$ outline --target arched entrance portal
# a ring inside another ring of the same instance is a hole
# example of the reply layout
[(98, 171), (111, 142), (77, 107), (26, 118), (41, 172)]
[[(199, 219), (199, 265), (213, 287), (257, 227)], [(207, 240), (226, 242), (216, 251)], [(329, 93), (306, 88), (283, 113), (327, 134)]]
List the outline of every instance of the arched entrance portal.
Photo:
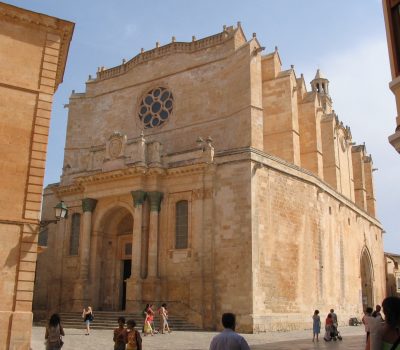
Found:
[(118, 207), (110, 210), (103, 218), (99, 230), (98, 241), (99, 239), (99, 255), (97, 258), (98, 273), (97, 274), (99, 288), (98, 303), (98, 309), (110, 311), (124, 310), (126, 301), (126, 280), (131, 276), (132, 242), (133, 216), (126, 208)]
[(360, 261), (361, 269), (360, 273), (361, 277), (361, 285), (362, 303), (364, 309), (369, 306), (374, 308), (373, 291), (373, 270), (372, 261), (368, 249), (365, 247), (362, 252)]

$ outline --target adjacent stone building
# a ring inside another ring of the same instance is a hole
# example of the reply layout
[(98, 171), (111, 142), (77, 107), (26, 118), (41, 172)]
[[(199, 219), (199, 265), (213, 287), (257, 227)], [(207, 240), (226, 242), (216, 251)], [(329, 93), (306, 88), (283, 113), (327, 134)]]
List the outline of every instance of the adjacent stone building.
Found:
[(0, 189), (0, 261), (1, 268), (0, 283), (0, 349), (30, 349), (32, 317), (32, 303), (37, 251), (37, 244), (48, 136), (53, 94), (63, 79), (65, 65), (74, 26), (71, 22), (0, 3), (0, 166), (1, 170)]
[(386, 267), (386, 273), (387, 295), (390, 296), (400, 296), (400, 270), (399, 266), (400, 262), (400, 255), (391, 253), (385, 253)]
[(400, 153), (400, 80), (400, 2), (396, 0), (382, 0), (384, 16), (385, 21), (389, 54), (389, 58), (391, 69), (392, 80), (389, 85), (390, 88), (395, 96), (398, 115), (396, 117), (396, 126), (394, 134), (389, 136), (389, 141), (396, 150)]
[(88, 78), (85, 92), (71, 94), (63, 171), (60, 182), (47, 187), (44, 194), (43, 217), (47, 218), (52, 207), (61, 199), (69, 206), (69, 219), (48, 229), (48, 249), (39, 257), (34, 306), (38, 314), (47, 310), (80, 311), (84, 305), (91, 304), (95, 310), (140, 310), (146, 302), (167, 302), (171, 311), (206, 329), (218, 329), (221, 313), (228, 311), (237, 313), (240, 331), (253, 332), (309, 326), (313, 309), (320, 309), (323, 315), (333, 306), (343, 322), (362, 313), (363, 306), (379, 303), (385, 295), (385, 265), (382, 244), (382, 228), (375, 216), (375, 198), (372, 174), (372, 160), (364, 145), (354, 146), (350, 129), (340, 122), (332, 107), (328, 80), (318, 70), (309, 90), (303, 76), (298, 76), (293, 67), (283, 71), (278, 50), (264, 55), (255, 34), (247, 41), (239, 23), (237, 27), (224, 27), (222, 33), (190, 42), (173, 42), (142, 53), (112, 69), (99, 68), (95, 78)]

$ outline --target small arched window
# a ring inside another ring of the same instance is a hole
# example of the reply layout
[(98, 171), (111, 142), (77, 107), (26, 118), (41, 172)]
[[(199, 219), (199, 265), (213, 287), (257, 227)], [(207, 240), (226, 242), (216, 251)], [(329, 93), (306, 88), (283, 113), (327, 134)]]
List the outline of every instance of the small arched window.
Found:
[(176, 203), (176, 214), (175, 245), (175, 249), (184, 249), (188, 248), (188, 201), (183, 200)]
[(69, 255), (78, 255), (79, 248), (80, 232), (80, 226), (81, 216), (79, 213), (75, 213), (72, 215), (71, 222), (70, 242), (69, 249)]

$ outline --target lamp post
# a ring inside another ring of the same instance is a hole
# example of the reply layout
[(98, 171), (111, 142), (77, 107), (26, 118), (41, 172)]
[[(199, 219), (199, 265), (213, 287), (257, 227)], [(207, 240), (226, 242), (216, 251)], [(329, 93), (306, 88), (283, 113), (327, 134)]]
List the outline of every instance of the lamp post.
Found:
[(52, 223), (56, 223), (60, 220), (66, 218), (68, 213), (68, 209), (64, 202), (62, 200), (61, 202), (57, 204), (54, 208), (55, 214), (55, 218), (57, 219), (49, 220), (41, 220), (39, 224), (38, 250), (38, 253), (40, 253), (44, 251), (44, 250), (47, 246), (47, 231), (46, 227), (50, 224)]
[(66, 218), (68, 213), (68, 209), (64, 201), (60, 201), (54, 208), (55, 214), (55, 218), (57, 219), (49, 220), (41, 220), (40, 223), (40, 227), (43, 228), (47, 226), (52, 223), (56, 223), (60, 220)]

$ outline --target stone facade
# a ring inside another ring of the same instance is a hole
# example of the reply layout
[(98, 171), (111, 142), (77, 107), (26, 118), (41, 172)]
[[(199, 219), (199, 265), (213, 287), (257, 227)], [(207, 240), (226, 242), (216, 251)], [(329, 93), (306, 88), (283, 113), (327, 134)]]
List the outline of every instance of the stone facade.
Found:
[(1, 169), (0, 202), (0, 262), (1, 266), (0, 289), (0, 349), (30, 349), (32, 314), (32, 305), (37, 249), (37, 243), (48, 135), (53, 95), (58, 86), (62, 82), (67, 55), (74, 25), (63, 20), (0, 3), (0, 149)]
[(278, 50), (264, 56), (256, 35), (247, 40), (239, 24), (210, 37), (186, 43), (176, 42), (141, 53), (129, 61), (110, 69), (100, 68), (95, 79), (87, 80), (85, 93), (72, 93), (69, 103), (69, 115), (63, 172), (60, 183), (49, 186), (44, 195), (43, 218), (50, 214), (50, 208), (62, 198), (69, 207), (69, 219), (49, 229), (47, 249), (38, 260), (38, 278), (35, 287), (35, 310), (79, 310), (89, 302), (97, 310), (139, 310), (147, 302), (167, 302), (171, 311), (206, 329), (219, 328), (221, 312), (231, 311), (237, 313), (240, 332), (255, 332), (309, 326), (311, 313), (317, 308), (324, 312), (334, 306), (344, 323), (351, 316), (360, 315), (364, 306), (380, 302), (385, 294), (385, 273), (382, 243), (382, 227), (375, 217), (375, 199), (372, 178), (372, 161), (363, 145), (354, 147), (350, 129), (341, 123), (333, 110), (328, 88), (330, 82), (318, 71), (309, 92), (303, 76), (297, 77), (294, 69), (282, 70)]
[(398, 1), (388, 0), (382, 0), (385, 23), (386, 29), (390, 63), (391, 69), (392, 80), (389, 85), (390, 89), (394, 92), (397, 107), (396, 126), (394, 134), (389, 136), (389, 141), (396, 150), (400, 153), (400, 80), (400, 30), (399, 32), (400, 24), (400, 5)]
[(400, 296), (400, 271), (399, 267), (400, 261), (400, 255), (389, 253), (385, 253), (386, 271), (387, 296)]

